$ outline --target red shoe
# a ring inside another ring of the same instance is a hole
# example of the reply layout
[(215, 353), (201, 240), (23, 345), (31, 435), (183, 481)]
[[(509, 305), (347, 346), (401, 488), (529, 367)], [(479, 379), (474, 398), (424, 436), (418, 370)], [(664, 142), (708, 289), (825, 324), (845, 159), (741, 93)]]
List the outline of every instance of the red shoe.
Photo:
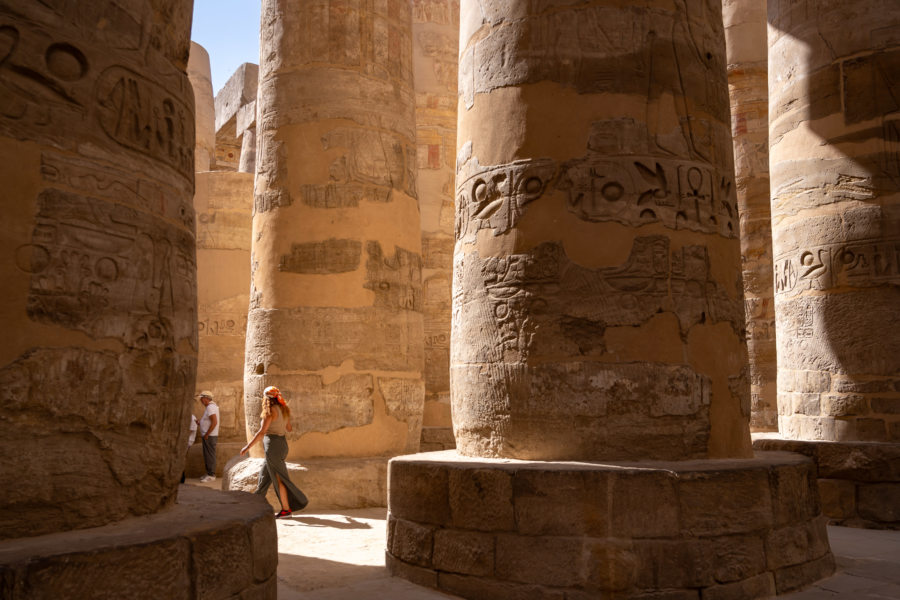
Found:
[(274, 518), (290, 518), (292, 514), (292, 512), (287, 510), (282, 510), (274, 516), (276, 517)]

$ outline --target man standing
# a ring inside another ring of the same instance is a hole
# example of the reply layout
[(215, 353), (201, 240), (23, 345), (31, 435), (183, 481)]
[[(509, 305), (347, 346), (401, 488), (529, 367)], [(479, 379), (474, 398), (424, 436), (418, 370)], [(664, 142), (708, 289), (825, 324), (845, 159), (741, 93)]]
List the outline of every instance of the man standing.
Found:
[(204, 405), (205, 409), (203, 414), (199, 422), (204, 461), (207, 474), (200, 478), (201, 482), (215, 481), (216, 459), (216, 450), (219, 428), (219, 409), (216, 403), (214, 402), (212, 393), (208, 391), (201, 391), (199, 398), (200, 402)]

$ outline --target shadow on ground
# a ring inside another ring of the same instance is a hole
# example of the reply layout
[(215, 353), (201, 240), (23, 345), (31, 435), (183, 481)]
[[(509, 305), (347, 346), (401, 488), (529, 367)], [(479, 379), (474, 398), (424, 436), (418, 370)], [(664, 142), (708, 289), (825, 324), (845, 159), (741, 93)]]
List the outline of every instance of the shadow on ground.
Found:
[(301, 516), (295, 515), (288, 519), (282, 519), (282, 521), (287, 527), (298, 526), (325, 527), (329, 527), (339, 529), (372, 529), (372, 525), (352, 518), (348, 516), (335, 515), (335, 518), (322, 518), (314, 516)]

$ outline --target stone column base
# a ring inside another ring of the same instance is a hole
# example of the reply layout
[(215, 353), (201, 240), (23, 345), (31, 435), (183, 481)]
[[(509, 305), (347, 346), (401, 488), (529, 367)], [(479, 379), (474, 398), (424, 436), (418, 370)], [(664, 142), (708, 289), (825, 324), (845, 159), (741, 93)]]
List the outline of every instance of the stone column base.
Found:
[(817, 463), (819, 492), (822, 505), (822, 511), (831, 524), (853, 527), (900, 530), (900, 443), (872, 442), (845, 442), (790, 440), (771, 434), (755, 434), (753, 444), (754, 450), (773, 450), (797, 452), (810, 457)]
[(704, 598), (761, 598), (798, 589), (833, 573), (834, 565), (815, 485), (815, 466), (810, 459), (793, 453), (759, 452), (754, 459), (593, 463), (474, 459), (446, 451), (393, 458), (389, 463), (388, 536), (386, 561), (393, 574), (423, 585), (468, 598), (576, 599), (615, 596), (634, 598), (697, 598), (700, 589)]
[[(387, 506), (387, 479), (388, 457), (363, 458), (305, 459), (302, 464), (287, 463), (288, 471), (292, 481), (310, 499), (306, 510), (378, 507)], [(264, 459), (236, 456), (225, 465), (224, 472), (223, 489), (254, 492), (257, 486), (258, 474), (264, 463)], [(266, 497), (272, 506), (281, 509), (273, 485)]]
[(175, 505), (156, 514), (132, 518), (108, 526), (0, 541), (0, 597), (10, 600), (23, 600), (35, 598), (126, 598), (142, 600), (210, 598), (253, 600), (272, 600), (276, 599), (277, 534), (273, 515), (269, 507), (258, 498), (244, 494), (226, 493), (195, 486), (181, 485)]

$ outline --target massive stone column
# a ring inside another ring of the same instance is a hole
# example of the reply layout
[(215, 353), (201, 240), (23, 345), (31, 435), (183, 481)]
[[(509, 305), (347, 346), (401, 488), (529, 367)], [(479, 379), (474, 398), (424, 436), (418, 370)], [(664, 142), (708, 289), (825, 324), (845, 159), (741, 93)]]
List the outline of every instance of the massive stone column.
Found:
[(768, 118), (766, 0), (724, 0), (723, 17), (725, 27), (728, 77), (735, 165), (735, 184), (739, 217), (747, 341), (750, 364), (751, 416), (750, 423), (751, 431), (777, 431), (777, 410), (775, 324), (768, 155)]
[(195, 142), (194, 165), (195, 172), (204, 172), (212, 170), (215, 165), (215, 148), (216, 142), (214, 100), (211, 78), (211, 69), (209, 56), (205, 48), (195, 42), (191, 42), (187, 71), (188, 77), (192, 88), (195, 101)]
[(452, 448), (454, 444), (451, 424), (449, 368), (451, 304), (452, 261), (454, 238), (454, 174), (455, 162), (459, 12), (459, 0), (413, 0), (413, 66), (415, 78), (417, 153), (417, 187), (421, 216), (423, 268), (423, 299), (425, 342), (425, 397), (422, 438), (422, 450), (438, 450)]
[[(720, 10), (705, 2), (673, 4), (667, 11), (601, 5), (579, 9), (486, 8), (473, 1), (462, 15), (453, 335), (451, 370), (454, 425), (458, 449), (465, 455), (544, 459), (675, 459), (749, 456), (747, 376), (739, 245)], [(568, 43), (553, 47), (557, 35)]]
[[(5, 194), (2, 233), (2, 313), (6, 332), (0, 361), (1, 401), (0, 446), (10, 462), (0, 476), (5, 493), (0, 501), (2, 538), (101, 525), (131, 515), (153, 512), (174, 502), (183, 457), (171, 450), (185, 440), (197, 353), (195, 259), (192, 206), (194, 132), (192, 91), (185, 74), (191, 9), (187, 0), (137, 3), (127, 12), (111, 2), (99, 2), (87, 8), (60, 2), (54, 10), (37, 3), (1, 2), (2, 86), (0, 117)], [(118, 27), (98, 31), (94, 24), (115, 14)]]
[[(251, 229), (253, 197), (253, 174), (224, 169), (212, 171), (198, 165), (193, 205), (196, 215), (198, 314), (199, 349), (195, 392), (211, 390), (220, 409), (217, 471), (221, 473), (227, 459), (237, 454), (247, 439), (243, 402), (243, 358), (249, 297)], [(198, 152), (209, 152), (214, 159), (217, 134), (214, 130), (215, 108), (208, 71), (189, 68), (188, 75), (194, 89), (197, 114), (204, 116), (203, 129), (198, 123), (197, 136), (206, 140), (202, 147), (198, 140)], [(198, 443), (190, 450), (186, 472), (189, 477), (203, 475), (202, 449)], [(227, 140), (228, 133), (236, 131), (235, 116), (245, 106), (235, 101), (232, 112), (220, 110), (219, 115), (227, 117), (218, 137)], [(194, 413), (199, 417), (203, 409), (199, 402), (193, 402)], [(252, 85), (256, 82), (256, 69), (252, 72)], [(202, 47), (192, 43), (192, 63), (194, 50)], [(241, 66), (235, 77), (247, 71)]]
[(763, 597), (796, 588), (831, 571), (833, 564), (816, 502), (812, 460), (784, 454), (752, 454), (748, 423), (750, 409), (740, 257), (720, 1), (500, 3), (464, 0), (461, 4), (456, 215), (451, 353), (451, 399), (457, 450), (394, 458), (390, 466), (388, 564), (395, 573), (464, 597), (649, 597), (658, 595)]
[(772, 0), (769, 5), (770, 154), (778, 352), (779, 427), (782, 437), (806, 442), (790, 446), (811, 453), (840, 453), (851, 457), (852, 467), (822, 483), (828, 516), (851, 523), (900, 527), (900, 473), (887, 465), (900, 463), (900, 334), (894, 326), (900, 304), (900, 87), (900, 14), (896, 2), (873, 0), (851, 3)]
[[(272, 515), (258, 498), (226, 498), (211, 490), (179, 490), (196, 366), (197, 346), (193, 193), (194, 113), (192, 93), (186, 74), (191, 20), (190, 0), (0, 2), (0, 177), (4, 192), (0, 233), (0, 323), (5, 334), (0, 353), (0, 449), (5, 463), (0, 471), (0, 595), (8, 599), (114, 597), (154, 598), (262, 596), (275, 593), (276, 538)], [(239, 555), (241, 564), (198, 574), (192, 565), (229, 563)]]
[[(314, 503), (332, 494), (331, 502), (347, 506), (385, 502), (384, 481), (387, 457), (418, 449), (423, 408), (423, 347), (421, 229), (415, 189), (415, 125), (411, 54), (411, 10), (409, 2), (267, 0), (263, 3), (257, 137), (258, 147), (252, 241), (252, 280), (244, 378), (246, 416), (251, 430), (259, 421), (260, 396), (267, 385), (278, 385), (294, 413), (294, 432), (290, 437), (289, 461), (302, 461), (310, 473), (299, 480), (301, 488), (321, 470), (329, 480), (321, 494), (308, 493)], [(369, 470), (347, 477), (331, 463), (316, 463), (310, 458), (351, 459), (351, 466), (367, 465)], [(344, 498), (332, 497), (344, 485)]]

